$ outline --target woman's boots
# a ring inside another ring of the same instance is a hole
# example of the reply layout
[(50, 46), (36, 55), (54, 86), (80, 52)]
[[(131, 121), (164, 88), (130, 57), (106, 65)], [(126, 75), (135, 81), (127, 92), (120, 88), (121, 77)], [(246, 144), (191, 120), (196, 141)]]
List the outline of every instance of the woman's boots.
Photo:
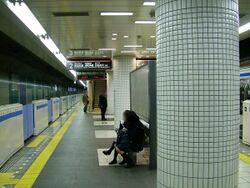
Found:
[(114, 156), (113, 160), (108, 164), (111, 165), (117, 164), (117, 159), (118, 153), (115, 149)]
[(127, 168), (132, 168), (134, 165), (133, 160), (129, 158), (128, 154), (124, 153), (122, 156), (125, 162), (126, 163), (128, 164), (124, 167)]
[(106, 155), (110, 155), (115, 148), (115, 146), (116, 142), (113, 142), (109, 150), (103, 151), (103, 154)]

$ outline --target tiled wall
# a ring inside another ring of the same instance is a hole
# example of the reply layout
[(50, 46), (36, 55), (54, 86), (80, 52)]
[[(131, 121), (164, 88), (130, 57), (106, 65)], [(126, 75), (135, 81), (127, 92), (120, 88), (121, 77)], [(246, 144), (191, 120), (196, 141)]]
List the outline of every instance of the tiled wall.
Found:
[(110, 114), (114, 114), (114, 96), (113, 81), (113, 72), (108, 72), (107, 75), (107, 94), (108, 106), (107, 113)]
[(156, 0), (157, 40), (157, 88), (158, 154), (158, 188), (236, 188), (238, 184), (238, 140), (239, 118), (239, 86), (238, 15), (238, 0)]
[(129, 74), (132, 70), (136, 68), (136, 60), (134, 57), (130, 56), (119, 56), (114, 58), (113, 68), (114, 72), (113, 75), (114, 83), (113, 88), (114, 86), (114, 108), (115, 122), (115, 126), (118, 127), (119, 125), (120, 120), (122, 119), (122, 115), (123, 111), (131, 109), (130, 108), (130, 85)]

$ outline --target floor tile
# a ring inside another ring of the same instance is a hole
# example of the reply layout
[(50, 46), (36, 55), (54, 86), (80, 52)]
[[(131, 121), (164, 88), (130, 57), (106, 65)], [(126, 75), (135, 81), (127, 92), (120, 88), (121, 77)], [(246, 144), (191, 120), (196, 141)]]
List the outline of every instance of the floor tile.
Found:
[(117, 133), (113, 130), (96, 130), (95, 133), (96, 138), (116, 138), (117, 137)]

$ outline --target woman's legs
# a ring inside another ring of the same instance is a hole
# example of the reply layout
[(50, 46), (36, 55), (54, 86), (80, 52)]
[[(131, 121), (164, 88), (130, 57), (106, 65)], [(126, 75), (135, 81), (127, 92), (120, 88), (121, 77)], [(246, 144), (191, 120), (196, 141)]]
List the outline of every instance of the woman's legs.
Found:
[(116, 142), (114, 141), (111, 146), (109, 150), (104, 151), (102, 152), (106, 155), (110, 155), (115, 148)]
[(112, 165), (117, 163), (117, 159), (118, 153), (115, 149), (114, 153), (114, 157), (113, 160), (108, 164), (111, 165)]
[(123, 164), (127, 163), (127, 166), (125, 167), (130, 168), (134, 166), (132, 159), (130, 159), (127, 153), (123, 151), (122, 151), (117, 147), (115, 147), (115, 151), (117, 151), (123, 158), (123, 160), (121, 164)]

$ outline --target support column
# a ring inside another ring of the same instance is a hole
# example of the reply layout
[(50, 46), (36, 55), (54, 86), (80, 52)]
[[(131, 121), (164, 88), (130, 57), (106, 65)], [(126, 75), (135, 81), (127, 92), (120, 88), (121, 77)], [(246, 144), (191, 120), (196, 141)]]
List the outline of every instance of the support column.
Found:
[(107, 113), (110, 114), (114, 114), (114, 96), (113, 81), (113, 73), (112, 71), (108, 71), (107, 74), (107, 96), (108, 106)]
[(131, 56), (119, 56), (114, 58), (113, 69), (114, 83), (113, 88), (114, 86), (114, 109), (115, 123), (115, 127), (118, 127), (119, 125), (120, 120), (122, 119), (122, 115), (123, 111), (128, 110), (130, 110), (130, 84), (129, 73), (136, 68), (136, 61), (135, 57)]
[(94, 95), (94, 91), (93, 93), (94, 89), (94, 85), (93, 81), (87, 81), (87, 85), (88, 91), (87, 89), (87, 94), (89, 98), (89, 100), (88, 111), (91, 112), (93, 111)]
[(157, 178), (158, 188), (238, 188), (238, 174), (239, 116), (239, 62), (238, 5), (238, 0), (157, 0), (156, 5), (157, 41), (157, 100), (158, 142), (158, 173)]

